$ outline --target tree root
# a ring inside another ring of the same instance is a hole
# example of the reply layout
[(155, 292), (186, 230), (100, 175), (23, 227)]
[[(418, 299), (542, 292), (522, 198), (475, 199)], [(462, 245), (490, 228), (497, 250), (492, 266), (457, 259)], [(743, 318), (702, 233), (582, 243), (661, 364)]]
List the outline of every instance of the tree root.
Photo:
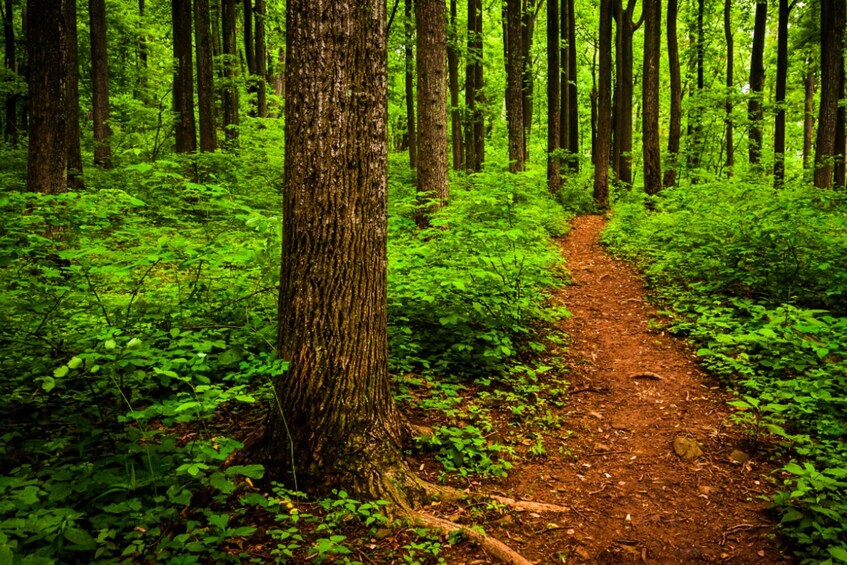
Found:
[(455, 532), (460, 532), (476, 543), (491, 556), (509, 565), (534, 565), (531, 561), (515, 551), (501, 541), (475, 529), (457, 524), (450, 521), (420, 512), (415, 512), (409, 516), (415, 523), (428, 528), (438, 530), (448, 534)]

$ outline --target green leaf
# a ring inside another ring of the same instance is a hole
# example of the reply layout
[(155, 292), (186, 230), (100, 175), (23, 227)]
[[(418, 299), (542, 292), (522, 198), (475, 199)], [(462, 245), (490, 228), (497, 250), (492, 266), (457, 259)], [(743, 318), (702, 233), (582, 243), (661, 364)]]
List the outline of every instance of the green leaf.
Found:
[(254, 479), (261, 479), (264, 475), (265, 470), (263, 465), (255, 464), (253, 465), (235, 465), (228, 468), (225, 471), (228, 476), (239, 475)]
[(53, 373), (54, 377), (59, 378), (65, 377), (69, 372), (69, 369), (67, 365), (63, 365), (55, 369)]
[(74, 545), (76, 549), (88, 551), (97, 548), (97, 541), (87, 532), (81, 528), (73, 527), (69, 527), (64, 530), (64, 537)]
[(116, 341), (113, 339), (108, 339), (104, 344), (105, 349), (108, 350), (114, 350), (116, 347)]
[(67, 366), (72, 370), (76, 369), (81, 366), (82, 362), (81, 358), (75, 356), (68, 362)]
[(127, 343), (126, 348), (130, 350), (135, 349), (136, 349), (141, 346), (142, 342), (139, 338), (135, 337), (134, 337)]
[(42, 388), (45, 392), (49, 392), (55, 388), (56, 383), (53, 377), (48, 376), (43, 378), (42, 383)]
[(831, 556), (841, 562), (847, 563), (847, 547), (843, 546), (834, 546), (827, 548)]

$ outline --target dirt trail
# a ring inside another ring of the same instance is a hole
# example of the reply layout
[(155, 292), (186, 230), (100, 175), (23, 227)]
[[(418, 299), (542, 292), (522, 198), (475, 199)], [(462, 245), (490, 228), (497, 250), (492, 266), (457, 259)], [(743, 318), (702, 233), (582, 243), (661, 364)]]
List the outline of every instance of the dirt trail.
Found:
[[(731, 458), (743, 458), (744, 434), (725, 422), (729, 412), (726, 395), (698, 369), (692, 351), (682, 342), (650, 326), (651, 307), (646, 303), (642, 280), (627, 264), (612, 259), (597, 242), (605, 221), (597, 215), (576, 218), (572, 232), (560, 242), (574, 283), (562, 290), (560, 299), (574, 315), (563, 326), (572, 339), (568, 352), (572, 390), (563, 414), (565, 429), (575, 432), (574, 436), (557, 438), (559, 445), (550, 444), (546, 459), (521, 462), (503, 486), (510, 496), (568, 505), (573, 511), (564, 516), (520, 514), (514, 523), (506, 522), (485, 529), (538, 563), (789, 563), (778, 553), (762, 496), (771, 494), (774, 487), (766, 476), (772, 469), (754, 456), (744, 464)], [(673, 450), (676, 437), (697, 441), (704, 454), (689, 461), (682, 458)]]

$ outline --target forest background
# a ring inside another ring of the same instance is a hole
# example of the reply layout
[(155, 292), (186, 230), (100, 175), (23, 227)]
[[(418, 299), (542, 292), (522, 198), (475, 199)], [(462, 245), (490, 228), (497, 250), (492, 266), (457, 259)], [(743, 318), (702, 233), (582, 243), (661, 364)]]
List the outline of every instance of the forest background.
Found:
[[(386, 19), (388, 168), (388, 359), (395, 401), (416, 421), (431, 426), (415, 447), (440, 466), (442, 482), (495, 481), (528, 457), (546, 457), (543, 430), (567, 427), (550, 409), (567, 399), (567, 374), (558, 358), (566, 339), (554, 324), (566, 312), (547, 303), (552, 289), (568, 280), (550, 236), (563, 235), (572, 214), (614, 211), (604, 237), (612, 251), (639, 264), (670, 321), (670, 329), (695, 341), (701, 361), (736, 393), (737, 420), (749, 427), (751, 442), (783, 463), (773, 507), (786, 549), (807, 562), (847, 562), (847, 452), (844, 448), (847, 375), (847, 224), (845, 218), (844, 1), (840, 0), (777, 2), (695, 0), (582, 2), (401, 0), (382, 7)], [(349, 560), (387, 523), (385, 504), (354, 483), (345, 490), (313, 476), (310, 499), (278, 469), (232, 458), (258, 437), (290, 366), (276, 355), (287, 84), (302, 68), (289, 54), (284, 1), (2, 0), (4, 143), (0, 149), (0, 328), (2, 383), (0, 563), (142, 561)], [(437, 563), (452, 541), (419, 527), (376, 549), (382, 559)], [(501, 418), (514, 433), (494, 441), (489, 432)]]

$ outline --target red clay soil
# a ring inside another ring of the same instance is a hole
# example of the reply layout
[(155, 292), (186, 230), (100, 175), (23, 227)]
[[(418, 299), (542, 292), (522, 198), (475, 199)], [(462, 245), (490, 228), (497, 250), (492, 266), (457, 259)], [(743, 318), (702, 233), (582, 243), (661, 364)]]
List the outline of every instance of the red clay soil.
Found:
[[(728, 395), (698, 367), (690, 347), (649, 322), (656, 314), (646, 300), (643, 282), (628, 264), (611, 258), (597, 242), (605, 220), (597, 215), (576, 218), (571, 233), (560, 242), (574, 284), (564, 288), (558, 297), (573, 315), (562, 328), (572, 337), (568, 350), (571, 387), (570, 398), (562, 412), (566, 432), (546, 440), (547, 458), (518, 462), (507, 480), (482, 488), (519, 499), (566, 505), (571, 511), (561, 514), (522, 512), (484, 526), (486, 531), (536, 563), (787, 563), (791, 561), (780, 554), (766, 510), (768, 497), (775, 489), (772, 466), (754, 456), (745, 462), (745, 432), (729, 424)], [(688, 460), (675, 453), (676, 438), (695, 441), (703, 454)], [(448, 563), (489, 563), (478, 555), (448, 558)]]

